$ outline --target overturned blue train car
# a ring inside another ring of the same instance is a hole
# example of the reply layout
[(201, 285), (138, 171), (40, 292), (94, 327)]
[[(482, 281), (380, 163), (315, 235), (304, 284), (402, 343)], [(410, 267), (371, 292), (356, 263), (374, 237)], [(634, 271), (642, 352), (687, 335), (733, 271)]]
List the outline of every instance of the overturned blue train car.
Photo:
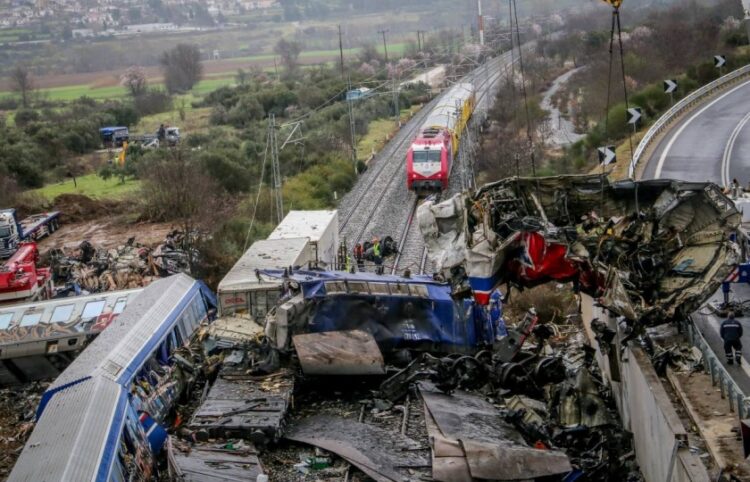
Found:
[(189, 342), (202, 323), (213, 320), (217, 301), (213, 294), (203, 283), (182, 274), (153, 282), (133, 299), (122, 312), (45, 391), (37, 411), (37, 423), (8, 480), (13, 481), (111, 481), (148, 480), (152, 477), (154, 455), (158, 452), (167, 433), (159, 425), (166, 417), (185, 386), (187, 375), (175, 362), (174, 353)]
[(290, 334), (302, 331), (316, 333), (335, 331), (361, 330), (372, 334), (381, 350), (388, 351), (402, 348), (457, 352), (474, 352), (480, 347), (491, 344), (497, 337), (505, 334), (500, 298), (495, 296), (496, 302), (487, 308), (477, 305), (470, 299), (452, 299), (450, 285), (427, 276), (403, 277), (362, 272), (358, 273), (296, 270), (290, 273), (282, 270), (264, 270), (263, 274), (284, 279), (286, 301), (277, 310), (276, 318), (267, 332), (279, 348), (288, 345)]

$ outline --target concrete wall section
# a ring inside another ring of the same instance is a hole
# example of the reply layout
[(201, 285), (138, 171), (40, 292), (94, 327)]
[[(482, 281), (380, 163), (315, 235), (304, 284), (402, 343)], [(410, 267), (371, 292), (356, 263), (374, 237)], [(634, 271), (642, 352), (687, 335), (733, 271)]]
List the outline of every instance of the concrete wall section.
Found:
[[(584, 331), (591, 345), (598, 350), (596, 358), (606, 380), (610, 383), (625, 427), (633, 433), (636, 457), (646, 482), (709, 482), (708, 472), (698, 458), (688, 450), (687, 433), (647, 355), (637, 344), (631, 342), (622, 350), (621, 335), (614, 319), (595, 306), (590, 298), (584, 297), (583, 304)], [(608, 325), (618, 333), (615, 343), (603, 351), (599, 346), (590, 324), (594, 317), (607, 321)], [(611, 371), (619, 368), (619, 374)]]

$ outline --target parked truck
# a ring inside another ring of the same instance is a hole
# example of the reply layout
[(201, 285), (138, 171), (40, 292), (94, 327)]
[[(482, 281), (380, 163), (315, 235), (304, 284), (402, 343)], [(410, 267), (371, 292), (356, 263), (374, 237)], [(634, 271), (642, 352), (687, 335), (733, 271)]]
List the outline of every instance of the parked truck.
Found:
[(36, 241), (54, 232), (59, 226), (59, 222), (60, 212), (56, 211), (37, 214), (29, 216), (19, 221), (15, 209), (4, 209), (0, 211), (0, 259), (5, 259), (13, 255), (16, 251), (21, 243), (25, 241)]

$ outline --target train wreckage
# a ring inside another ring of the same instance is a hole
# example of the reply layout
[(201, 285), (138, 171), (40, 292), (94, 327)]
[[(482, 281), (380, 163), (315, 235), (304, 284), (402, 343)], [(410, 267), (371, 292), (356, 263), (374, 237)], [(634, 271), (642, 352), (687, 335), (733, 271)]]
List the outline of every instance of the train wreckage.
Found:
[(551, 281), (573, 282), (575, 288), (597, 299), (601, 305), (628, 320), (648, 327), (688, 315), (703, 303), (715, 292), (738, 261), (739, 252), (733, 240), (741, 221), (741, 214), (715, 184), (662, 180), (609, 182), (605, 176), (586, 175), (539, 178), (510, 178), (486, 185), (474, 193), (461, 193), (439, 204), (428, 200), (418, 208), (418, 221), (430, 254), (438, 269), (454, 285), (454, 294), (471, 291), (480, 303), (486, 303), (493, 288), (502, 283), (524, 288)]
[[(525, 288), (549, 281), (569, 282), (632, 323), (660, 324), (695, 309), (713, 293), (736, 261), (737, 249), (730, 237), (739, 225), (739, 213), (715, 185), (669, 181), (610, 183), (597, 175), (504, 180), (438, 204), (426, 201), (418, 211), (419, 223), (439, 272), (432, 276), (331, 271), (278, 266), (280, 260), (303, 260), (310, 267), (308, 238), (256, 242), (220, 285), (218, 300), (202, 285), (182, 273), (154, 283), (130, 300), (122, 313), (43, 394), (35, 430), (8, 480), (74, 480), (69, 473), (96, 480), (140, 480), (159, 472), (176, 480), (276, 480), (336, 479), (390, 481), (560, 480), (569, 481), (641, 480), (630, 435), (619, 423), (611, 392), (595, 361), (594, 350), (584, 343), (574, 302), (558, 320), (541, 320), (533, 308), (512, 320), (505, 317), (499, 283)], [(67, 442), (87, 431), (99, 434), (98, 459), (81, 455), (85, 447)], [(73, 415), (82, 409), (111, 414), (115, 422), (84, 416), (81, 424)], [(100, 431), (91, 420), (111, 428)]]

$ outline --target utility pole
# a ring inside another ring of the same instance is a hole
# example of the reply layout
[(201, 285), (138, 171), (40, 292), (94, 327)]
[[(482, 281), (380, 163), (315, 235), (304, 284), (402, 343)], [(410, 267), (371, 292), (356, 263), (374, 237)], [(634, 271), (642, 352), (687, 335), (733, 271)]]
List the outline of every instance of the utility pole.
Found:
[(479, 36), (480, 46), (485, 46), (484, 37), (484, 25), (482, 11), (482, 7), (481, 0), (477, 0), (478, 12), (478, 24)]
[(384, 50), (385, 60), (386, 65), (388, 62), (388, 55), (386, 37), (386, 33), (389, 32), (389, 29), (385, 29), (383, 30), (379, 30), (378, 33), (382, 34)]
[[(355, 173), (358, 174), (357, 159), (356, 126), (353, 110), (353, 100), (348, 94), (347, 96), (348, 112), (350, 128), (351, 151), (352, 161)], [(351, 83), (351, 79), (349, 76), (348, 85), (348, 91), (350, 92), (352, 88)]]
[(275, 114), (269, 114), (269, 130), (268, 135), (271, 148), (272, 164), (272, 169), (274, 188), (275, 208), (277, 212), (277, 220), (279, 224), (282, 221), (284, 216), (282, 192), (281, 190), (282, 182), (280, 171), (279, 154), (278, 142), (276, 134)]
[(341, 71), (342, 79), (344, 79), (344, 60), (343, 51), (342, 34), (341, 25), (338, 25), (338, 31), (339, 43), (340, 53)]
[(425, 30), (417, 30), (418, 50), (418, 51), (422, 51), (424, 47), (424, 40), (423, 42)]
[(397, 76), (394, 71), (393, 86), (393, 99), (395, 111), (395, 123), (397, 128), (401, 127), (400, 126), (400, 118), (399, 95), (399, 85)]

